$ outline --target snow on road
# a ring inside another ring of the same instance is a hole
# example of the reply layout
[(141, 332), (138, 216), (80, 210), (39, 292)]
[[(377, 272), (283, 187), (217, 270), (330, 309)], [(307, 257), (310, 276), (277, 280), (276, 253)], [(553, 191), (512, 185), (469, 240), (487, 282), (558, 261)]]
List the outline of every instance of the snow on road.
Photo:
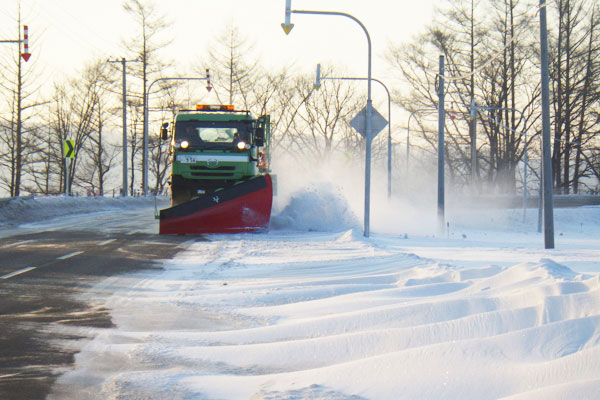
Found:
[(314, 229), (322, 219), (304, 206), (315, 198), (299, 201), (273, 219), (280, 225), (266, 234), (209, 235), (210, 241), (194, 243), (172, 260), (165, 261), (163, 270), (109, 278), (87, 295), (109, 308), (116, 328), (94, 331), (94, 339), (83, 343), (74, 368), (61, 376), (49, 399), (499, 399), (531, 399), (600, 398), (600, 207), (556, 210), (557, 250), (542, 250), (542, 235), (521, 221), (520, 210), (471, 211), (472, 220), (455, 213), (448, 236), (376, 233), (366, 240), (344, 212), (328, 220), (330, 232)]

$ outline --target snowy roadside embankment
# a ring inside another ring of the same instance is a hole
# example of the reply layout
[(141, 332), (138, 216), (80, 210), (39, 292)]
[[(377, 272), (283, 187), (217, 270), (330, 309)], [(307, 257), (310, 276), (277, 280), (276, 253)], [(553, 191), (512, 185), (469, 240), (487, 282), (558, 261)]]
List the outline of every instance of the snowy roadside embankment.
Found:
[(154, 217), (156, 210), (161, 208), (168, 207), (169, 201), (164, 197), (77, 197), (55, 196), (42, 196), (38, 197), (18, 198), (0, 202), (0, 237), (37, 232), (42, 230), (49, 231), (68, 229), (73, 230), (86, 230), (91, 229), (97, 232), (121, 232), (130, 233), (141, 232), (150, 234), (158, 233), (158, 223)]
[[(68, 215), (106, 211), (118, 209), (125, 209), (154, 206), (155, 202), (155, 198), (151, 196), (147, 197), (69, 197), (60, 195), (58, 196), (30, 196), (21, 198), (3, 199), (0, 203), (0, 225), (6, 224), (13, 225), (17, 225), (30, 222), (37, 222), (52, 218)], [(159, 196), (156, 201), (163, 206), (168, 203), (168, 199)]]

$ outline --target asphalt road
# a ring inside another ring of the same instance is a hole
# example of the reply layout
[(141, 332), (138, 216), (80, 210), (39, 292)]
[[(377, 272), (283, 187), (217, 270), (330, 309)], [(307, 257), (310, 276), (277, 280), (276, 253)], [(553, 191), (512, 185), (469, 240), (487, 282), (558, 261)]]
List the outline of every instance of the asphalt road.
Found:
[(197, 236), (159, 236), (154, 234), (138, 233), (131, 234), (121, 233), (96, 232), (89, 230), (62, 230), (40, 232), (0, 238), (0, 399), (44, 399), (60, 373), (73, 364), (76, 347), (63, 344), (83, 337), (64, 332), (70, 330), (52, 329), (58, 326), (102, 327), (113, 327), (108, 310), (83, 300), (84, 296), (78, 296), (101, 280), (109, 276), (152, 268), (160, 268), (159, 260), (168, 259), (182, 249), (181, 244), (192, 240), (205, 240)]

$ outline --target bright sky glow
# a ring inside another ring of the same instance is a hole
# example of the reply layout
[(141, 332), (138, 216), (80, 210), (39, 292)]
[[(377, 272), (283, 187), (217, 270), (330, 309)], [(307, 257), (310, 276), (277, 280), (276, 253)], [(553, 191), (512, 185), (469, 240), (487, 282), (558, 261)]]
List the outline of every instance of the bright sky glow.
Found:
[[(292, 15), (293, 31), (286, 37), (280, 25), (284, 20), (285, 0), (224, 0), (212, 1), (190, 0), (172, 0), (168, 2), (156, 1), (157, 8), (172, 23), (165, 36), (173, 39), (172, 43), (163, 53), (164, 57), (175, 60), (178, 72), (184, 73), (190, 70), (191, 65), (200, 61), (213, 40), (222, 32), (227, 24), (233, 24), (252, 42), (263, 64), (275, 69), (292, 62), (302, 71), (312, 71), (317, 62), (325, 66), (332, 64), (349, 74), (367, 76), (367, 44), (365, 36), (358, 24), (345, 17)], [(35, 62), (47, 82), (66, 77), (95, 59), (132, 57), (124, 51), (123, 42), (130, 39), (136, 28), (132, 19), (122, 8), (123, 0), (21, 0), (22, 23), (30, 26), (31, 65)], [(347, 12), (360, 20), (369, 31), (373, 45), (373, 76), (384, 80), (387, 67), (382, 58), (390, 42), (398, 43), (407, 41), (430, 22), (434, 0), (418, 2), (375, 0), (368, 1), (348, 0), (292, 0), (292, 9)], [(14, 39), (17, 33), (16, 20), (18, 1), (4, 1), (0, 13), (0, 39)], [(5, 53), (10, 49), (2, 48), (0, 52)]]

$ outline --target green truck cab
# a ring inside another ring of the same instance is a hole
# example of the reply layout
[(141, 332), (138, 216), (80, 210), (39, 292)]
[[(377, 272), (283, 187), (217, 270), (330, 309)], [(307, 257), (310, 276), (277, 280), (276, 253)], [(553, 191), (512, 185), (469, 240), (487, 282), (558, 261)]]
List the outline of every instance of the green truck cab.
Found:
[[(214, 106), (210, 105), (197, 105), (195, 110), (183, 110), (176, 115), (170, 149), (172, 168), (170, 184), (172, 205), (180, 204), (202, 195), (209, 195), (219, 190), (264, 174), (269, 172), (270, 130), (270, 119), (268, 115), (255, 118), (247, 111), (236, 111), (233, 106), (225, 105)], [(168, 124), (163, 124), (162, 139), (168, 139)]]

